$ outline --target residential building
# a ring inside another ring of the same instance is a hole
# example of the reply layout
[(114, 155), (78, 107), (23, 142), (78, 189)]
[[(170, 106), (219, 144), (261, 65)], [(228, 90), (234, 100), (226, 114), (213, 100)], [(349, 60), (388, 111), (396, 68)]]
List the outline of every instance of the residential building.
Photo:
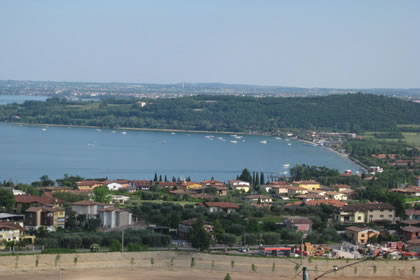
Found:
[(132, 224), (132, 214), (129, 212), (125, 210), (119, 208), (111, 207), (107, 207), (102, 209), (98, 210), (100, 221), (100, 226), (104, 228), (117, 228), (130, 225)]
[(337, 192), (348, 191), (346, 190), (351, 190), (351, 186), (344, 184), (338, 184), (334, 186)]
[(408, 186), (410, 187), (402, 188), (392, 189), (392, 192), (396, 192), (407, 195), (415, 197), (420, 197), (420, 187), (414, 186)]
[(203, 188), (203, 185), (195, 182), (183, 182), (181, 186), (188, 190), (198, 190)]
[(5, 213), (0, 213), (0, 222), (11, 222), (20, 224), (22, 227), (24, 224), (24, 215), (13, 214)]
[(308, 193), (308, 190), (305, 188), (304, 188), (297, 186), (291, 186), (289, 187), (288, 188), (288, 196), (290, 197), (294, 197), (292, 196), (306, 194)]
[(153, 182), (149, 180), (135, 180), (131, 182), (131, 187), (133, 187), (137, 189), (138, 190), (140, 190), (149, 191), (153, 184)]
[(338, 192), (327, 192), (325, 193), (328, 198), (328, 199), (343, 200), (347, 200), (348, 198), (347, 194)]
[(365, 224), (371, 222), (379, 223), (388, 222), (395, 223), (395, 207), (388, 203), (383, 203), (373, 202), (371, 203), (356, 203), (342, 207), (339, 213), (335, 216), (335, 220), (344, 223), (356, 223)]
[(370, 166), (369, 169), (369, 173), (373, 175), (375, 175), (377, 173), (381, 173), (383, 172), (383, 168), (382, 168), (379, 166)]
[(111, 201), (114, 203), (124, 204), (129, 201), (130, 197), (129, 196), (121, 195), (111, 195)]
[(309, 201), (314, 200), (325, 199), (325, 196), (313, 193), (311, 194), (307, 193), (309, 194), (296, 195), (295, 198), (299, 199), (306, 202)]
[(18, 211), (22, 211), (28, 208), (32, 207), (45, 206), (49, 206), (60, 205), (64, 202), (63, 201), (57, 198), (51, 197), (45, 195), (43, 196), (22, 195), (18, 195), (14, 197), (16, 202), (16, 208)]
[(405, 227), (401, 227), (401, 231), (403, 235), (403, 240), (406, 241), (413, 239), (415, 239), (419, 238), (420, 234), (420, 227), (411, 226), (407, 226)]
[(407, 244), (407, 250), (410, 252), (415, 252), (420, 255), (420, 239), (411, 239), (406, 242)]
[(407, 209), (406, 208), (405, 213), (408, 217), (408, 219), (415, 220), (420, 220), (420, 210), (412, 209)]
[(109, 183), (105, 186), (109, 187), (107, 188), (112, 191), (113, 190), (119, 190), (123, 188), (123, 185), (117, 182), (113, 181), (114, 182)]
[(270, 187), (270, 191), (274, 193), (274, 194), (287, 196), (288, 195), (290, 186), (288, 185), (269, 185)]
[(84, 181), (79, 181), (75, 184), (77, 184), (77, 188), (82, 191), (93, 191), (96, 187), (105, 186), (113, 182), (108, 180), (104, 181), (88, 180), (82, 180)]
[(378, 237), (380, 233), (379, 231), (373, 229), (354, 226), (349, 226), (351, 227), (346, 228), (346, 234), (347, 238), (351, 239), (355, 244), (361, 244), (363, 245), (367, 244), (369, 240), (375, 237)]
[(246, 200), (251, 203), (272, 203), (272, 198), (271, 196), (263, 195), (249, 195), (244, 197), (245, 199)]
[(75, 211), (76, 216), (81, 215), (86, 215), (86, 218), (96, 218), (98, 214), (98, 211), (107, 207), (111, 207), (113, 205), (109, 204), (96, 202), (94, 201), (85, 200), (81, 201), (75, 202), (71, 204), (72, 210), (74, 213)]
[(208, 180), (206, 181), (201, 181), (200, 183), (203, 187), (216, 186), (225, 186), (225, 184), (223, 182), (215, 180)]
[(239, 209), (239, 207), (236, 203), (230, 202), (203, 202), (202, 205), (207, 208), (210, 213), (215, 212), (219, 212), (232, 213)]
[[(213, 186), (209, 186), (216, 189), (218, 197), (219, 196), (227, 196), (228, 192), (228, 189), (226, 185), (217, 185)], [(206, 188), (208, 188), (207, 186)]]
[(11, 222), (6, 222), (2, 221), (4, 222), (0, 222), (0, 248), (4, 247), (6, 242), (14, 241), (17, 242), (21, 241), (24, 237), (24, 228), (19, 223)]
[(298, 232), (299, 231), (307, 232), (312, 230), (312, 226), (313, 222), (308, 218), (307, 217), (295, 216), (288, 216), (290, 217), (286, 217), (286, 218), (283, 223), (284, 223), (286, 227), (291, 228), (292, 228), (296, 227)]
[(175, 182), (159, 182), (159, 186), (164, 188), (166, 189), (170, 189), (170, 190), (174, 189), (177, 185), (177, 183)]
[(309, 190), (316, 190), (320, 188), (320, 183), (313, 180), (309, 180), (305, 181), (296, 181), (292, 183), (295, 187), (296, 186)]
[[(193, 224), (197, 222), (197, 218), (194, 218), (186, 220), (180, 222), (178, 225), (178, 234), (180, 238), (184, 239), (188, 239), (188, 236)], [(213, 230), (213, 226), (212, 223), (204, 221), (203, 220), (204, 228), (207, 232), (211, 234)]]
[(331, 199), (325, 200), (321, 199), (319, 200), (313, 200), (307, 201), (306, 200), (305, 205), (310, 206), (319, 206), (323, 204), (326, 205), (332, 206), (336, 208), (341, 208), (347, 205), (347, 203), (342, 201)]
[(250, 183), (245, 181), (237, 180), (230, 180), (229, 183), (234, 191), (245, 192), (249, 192), (250, 188)]
[(36, 230), (42, 227), (49, 231), (55, 231), (59, 228), (65, 228), (65, 209), (58, 207), (49, 207), (43, 206), (41, 207), (32, 207), (28, 208), (25, 212), (25, 230)]

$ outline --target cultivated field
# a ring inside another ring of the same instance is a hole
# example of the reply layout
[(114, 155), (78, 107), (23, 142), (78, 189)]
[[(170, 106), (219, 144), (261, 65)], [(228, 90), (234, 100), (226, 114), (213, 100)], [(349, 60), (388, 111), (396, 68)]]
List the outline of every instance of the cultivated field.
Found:
[[(54, 255), (0, 256), (0, 280), (30, 280), (59, 279), (76, 279), (85, 280), (108, 279), (117, 280), (146, 279), (205, 279), (223, 279), (228, 272), (233, 279), (301, 279), (301, 274), (296, 275), (300, 270), (300, 259), (246, 257), (185, 252), (162, 252), (112, 253), (89, 253)], [(391, 261), (380, 260), (376, 261), (367, 261), (330, 274), (325, 279), (414, 279), (420, 276), (420, 261)], [(303, 265), (309, 268), (310, 280), (336, 266), (340, 267), (351, 263), (355, 260), (313, 260), (303, 260)]]

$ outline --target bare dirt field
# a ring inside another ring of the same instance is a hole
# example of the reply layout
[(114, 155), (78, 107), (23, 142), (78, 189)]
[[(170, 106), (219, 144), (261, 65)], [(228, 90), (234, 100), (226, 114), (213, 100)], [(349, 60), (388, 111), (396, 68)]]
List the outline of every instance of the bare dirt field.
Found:
[[(0, 272), (0, 280), (25, 280), (29, 279), (34, 280), (58, 279), (65, 280), (133, 280), (143, 279), (160, 280), (168, 279), (197, 280), (223, 280), (227, 272), (213, 271), (203, 271), (195, 269), (186, 269), (170, 268), (166, 269), (156, 268), (102, 268), (100, 269), (96, 268), (94, 269), (81, 269), (73, 270), (65, 269), (61, 271), (61, 277), (58, 269), (54, 271), (50, 270), (46, 271), (36, 271), (4, 272)], [(293, 279), (289, 276), (281, 277), (278, 275), (273, 275), (237, 272), (231, 272), (230, 274), (233, 280), (244, 280), (259, 279), (264, 280), (285, 279)], [(356, 277), (330, 276), (322, 279), (338, 280), (339, 279), (349, 280), (362, 279), (378, 279), (389, 280), (416, 279), (409, 276), (401, 277), (373, 277), (365, 278), (360, 276)], [(295, 279), (302, 279), (302, 275), (298, 275)], [(310, 275), (309, 279), (315, 279)]]

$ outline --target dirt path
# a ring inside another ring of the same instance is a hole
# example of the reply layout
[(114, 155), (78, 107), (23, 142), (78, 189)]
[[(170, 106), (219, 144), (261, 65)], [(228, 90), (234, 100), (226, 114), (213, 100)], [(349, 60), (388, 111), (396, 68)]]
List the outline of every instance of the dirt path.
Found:
[[(59, 270), (37, 271), (31, 271), (29, 270), (21, 272), (0, 273), (0, 280), (25, 280), (29, 279), (34, 280), (51, 280), (55, 279), (68, 280), (143, 280), (164, 280), (168, 279), (191, 280), (223, 280), (226, 275), (226, 272), (211, 271), (202, 271), (195, 269), (188, 269), (172, 268), (168, 269), (154, 268), (138, 268), (132, 269), (115, 268), (99, 269), (94, 269), (61, 270), (61, 276)], [(230, 274), (233, 280), (255, 280), (253, 279), (270, 280), (278, 279), (282, 280), (291, 279), (290, 277), (281, 277), (274, 275), (251, 273), (232, 272)], [(409, 279), (415, 279), (412, 277), (381, 277), (375, 278), (331, 276), (322, 279), (338, 280), (342, 279), (346, 280), (367, 279), (396, 280)], [(302, 279), (300, 275), (294, 279)], [(311, 274), (309, 279), (312, 279)]]

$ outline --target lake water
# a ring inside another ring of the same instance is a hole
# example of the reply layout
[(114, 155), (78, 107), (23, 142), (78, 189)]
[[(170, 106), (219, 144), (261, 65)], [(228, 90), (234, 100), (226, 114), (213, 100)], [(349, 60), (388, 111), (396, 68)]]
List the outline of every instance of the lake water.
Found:
[(236, 178), (244, 167), (254, 171), (264, 172), (266, 176), (273, 175), (278, 176), (285, 175), (289, 170), (282, 165), (288, 164), (292, 167), (297, 164), (325, 166), (343, 171), (350, 168), (353, 172), (360, 170), (353, 162), (323, 148), (309, 145), (293, 140), (277, 139), (273, 137), (255, 136), (244, 136), (240, 140), (230, 135), (213, 134), (157, 132), (84, 128), (27, 126), (0, 124), (0, 180), (29, 183), (46, 174), (55, 179), (63, 177), (64, 174), (75, 175), (92, 178), (105, 177), (112, 179), (152, 179), (155, 173), (167, 175), (169, 180), (172, 176), (184, 178), (188, 176), (197, 181), (213, 178), (224, 181)]
[(49, 97), (45, 96), (32, 96), (14, 95), (0, 95), (0, 105), (8, 104), (12, 103), (16, 103), (20, 104), (27, 100), (40, 101), (44, 101)]

